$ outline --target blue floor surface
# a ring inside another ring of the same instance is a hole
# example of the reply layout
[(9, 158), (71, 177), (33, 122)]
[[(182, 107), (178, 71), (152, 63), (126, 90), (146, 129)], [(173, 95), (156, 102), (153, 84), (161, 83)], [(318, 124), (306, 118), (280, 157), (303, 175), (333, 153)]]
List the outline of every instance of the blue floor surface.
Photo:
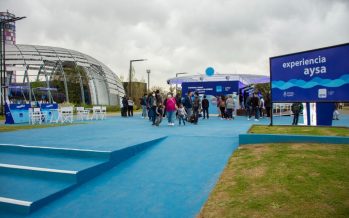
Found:
[[(1, 197), (11, 198), (14, 199), (28, 201), (35, 201), (47, 196), (49, 194), (54, 193), (61, 190), (67, 188), (73, 184), (70, 182), (60, 180), (45, 178), (39, 178), (32, 176), (26, 176), (12, 175), (5, 173), (1, 173), (0, 178), (1, 183), (0, 187)], [(36, 190), (28, 191), (32, 189)]]
[(34, 154), (30, 154), (23, 152), (8, 152), (0, 150), (0, 163), (5, 164), (21, 165), (25, 166), (36, 167), (66, 170), (78, 171), (98, 164), (103, 162), (103, 159), (93, 158), (77, 158), (55, 155)]
[[(110, 117), (106, 120), (87, 123), (88, 124), (42, 129), (35, 129), (23, 131), (0, 133), (0, 144), (5, 143), (38, 146), (81, 149), (88, 149), (100, 151), (113, 151), (137, 144), (167, 136), (165, 140), (159, 142), (100, 175), (76, 188), (68, 193), (29, 215), (26, 217), (195, 217), (207, 199), (224, 168), (229, 158), (238, 145), (238, 135), (247, 131), (252, 124), (269, 124), (269, 120), (265, 118), (258, 122), (242, 117), (229, 121), (213, 117), (208, 120), (200, 120), (198, 125), (189, 124), (180, 126), (168, 127), (165, 119), (159, 127), (151, 126), (149, 121), (136, 117), (130, 118)], [(18, 155), (11, 153), (0, 153), (0, 163), (24, 164), (43, 167), (48, 166), (54, 168), (59, 167), (60, 164), (55, 164), (54, 157), (35, 155)], [(70, 159), (71, 162), (62, 162), (63, 169), (81, 169), (95, 160), (87, 160), (86, 164), (74, 159)], [(277, 117), (274, 121), (275, 125), (292, 123), (292, 117)], [(31, 181), (26, 181), (26, 189), (23, 188), (23, 195), (28, 196), (36, 190), (34, 185), (30, 185)], [(6, 188), (11, 189), (19, 185), (12, 177), (1, 180), (0, 176), (0, 182), (11, 180), (11, 184), (7, 181)], [(23, 217), (22, 215), (6, 212), (0, 210), (0, 217)], [(343, 116), (343, 120), (335, 121), (340, 126), (349, 126), (349, 116)], [(50, 189), (50, 185), (40, 180), (42, 189)]]

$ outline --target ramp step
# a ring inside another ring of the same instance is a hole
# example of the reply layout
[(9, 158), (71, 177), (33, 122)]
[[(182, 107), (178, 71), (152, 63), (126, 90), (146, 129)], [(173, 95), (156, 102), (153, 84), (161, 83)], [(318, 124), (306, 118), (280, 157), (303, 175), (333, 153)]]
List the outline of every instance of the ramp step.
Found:
[[(28, 214), (38, 209), (75, 188), (81, 184), (95, 177), (123, 161), (156, 144), (167, 137), (163, 137), (110, 152), (106, 151), (98, 151), (75, 149), (66, 149), (19, 145), (0, 144), (0, 210), (10, 211), (21, 214)], [(51, 161), (57, 161), (54, 165)], [(70, 165), (77, 164), (74, 166)]]

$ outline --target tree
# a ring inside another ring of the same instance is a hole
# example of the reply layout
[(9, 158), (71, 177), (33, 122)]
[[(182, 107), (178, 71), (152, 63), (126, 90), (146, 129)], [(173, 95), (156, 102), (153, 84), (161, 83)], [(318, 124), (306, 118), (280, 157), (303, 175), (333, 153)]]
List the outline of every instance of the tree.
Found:
[(270, 83), (264, 83), (260, 84), (255, 84), (255, 89), (256, 91), (260, 91), (262, 95), (263, 96), (265, 97), (270, 91)]
[(175, 87), (170, 86), (169, 88), (169, 92), (172, 93), (176, 92), (175, 91)]
[(159, 90), (160, 94), (164, 96), (165, 95), (168, 93), (163, 89), (165, 88), (158, 86), (154, 86), (150, 88), (150, 92), (156, 92), (154, 91)]

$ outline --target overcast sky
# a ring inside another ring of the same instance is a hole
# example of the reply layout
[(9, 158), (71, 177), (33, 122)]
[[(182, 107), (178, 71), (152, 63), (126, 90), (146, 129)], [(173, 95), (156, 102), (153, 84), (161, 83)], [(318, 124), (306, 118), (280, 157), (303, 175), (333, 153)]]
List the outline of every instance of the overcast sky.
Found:
[(147, 62), (135, 64), (136, 74), (137, 79), (146, 78), (146, 69), (152, 69), (151, 86), (156, 85), (165, 86), (167, 79), (175, 76), (179, 72), (187, 72), (191, 74), (203, 73), (208, 66), (212, 66), (218, 73), (247, 73), (269, 75), (269, 57), (306, 50), (349, 42), (349, 0), (241, 0), (149, 0), (143, 1), (127, 0), (0, 0), (0, 11), (8, 10), (18, 16), (26, 16), (27, 18), (17, 22), (17, 43), (63, 47), (83, 52), (103, 62), (108, 66), (118, 75), (127, 75), (130, 59), (147, 58)]

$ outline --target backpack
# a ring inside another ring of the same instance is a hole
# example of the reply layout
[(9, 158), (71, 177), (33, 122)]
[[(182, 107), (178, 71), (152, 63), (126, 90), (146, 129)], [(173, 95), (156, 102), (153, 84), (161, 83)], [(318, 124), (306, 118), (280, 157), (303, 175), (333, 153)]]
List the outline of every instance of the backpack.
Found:
[(195, 124), (199, 123), (198, 122), (198, 116), (195, 114), (191, 115), (191, 117), (189, 118), (189, 122)]

